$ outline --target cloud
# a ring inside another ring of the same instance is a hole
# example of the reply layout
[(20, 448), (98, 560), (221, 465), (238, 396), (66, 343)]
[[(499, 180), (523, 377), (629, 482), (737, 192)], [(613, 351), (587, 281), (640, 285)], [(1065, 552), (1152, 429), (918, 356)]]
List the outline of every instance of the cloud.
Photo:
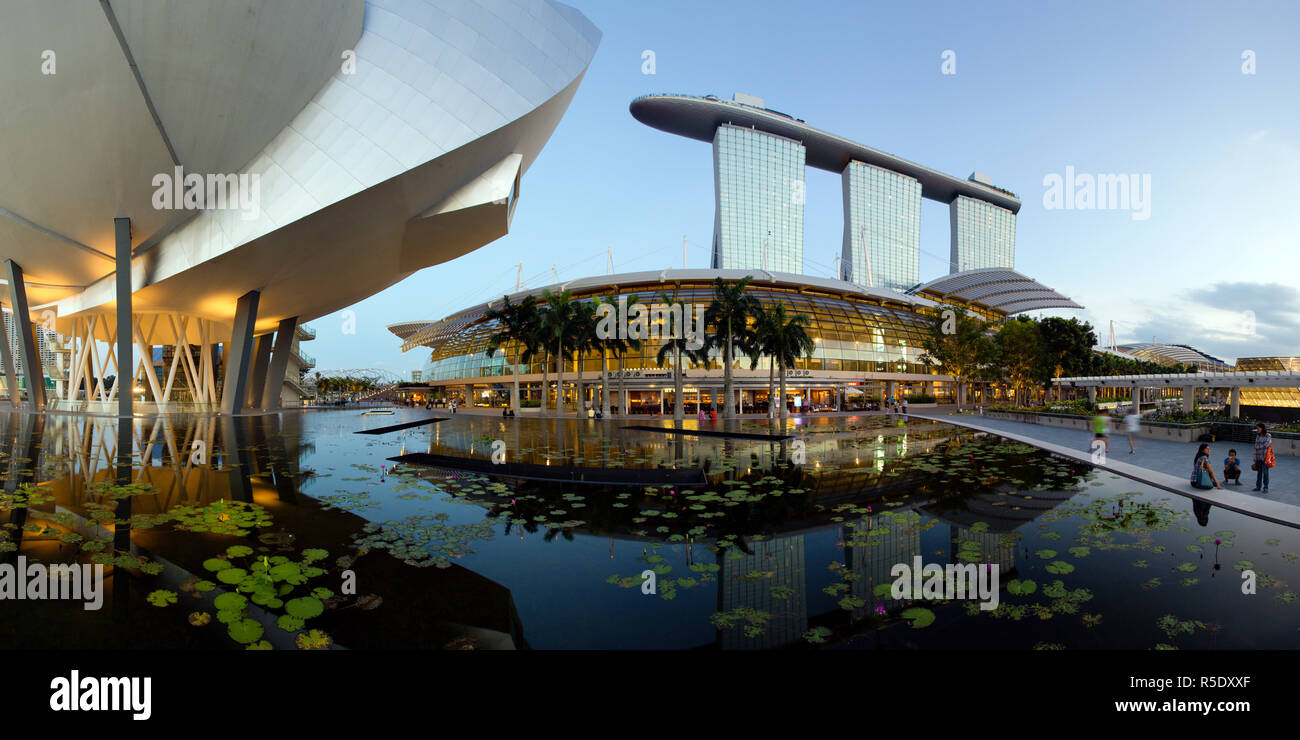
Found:
[(1148, 317), (1133, 329), (1139, 341), (1147, 341), (1153, 336), (1160, 342), (1184, 344), (1225, 359), (1252, 356), (1292, 356), (1300, 354), (1300, 289), (1276, 283), (1233, 282), (1191, 290), (1164, 304), (1150, 307)]

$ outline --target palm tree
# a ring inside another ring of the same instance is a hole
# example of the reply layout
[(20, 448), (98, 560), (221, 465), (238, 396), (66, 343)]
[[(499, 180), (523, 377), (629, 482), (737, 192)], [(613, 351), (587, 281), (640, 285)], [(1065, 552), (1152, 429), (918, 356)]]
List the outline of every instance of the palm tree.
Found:
[(626, 389), (626, 357), (629, 352), (639, 352), (644, 345), (640, 339), (626, 338), (610, 344), (612, 353), (619, 359), (620, 374), (619, 383), (620, 415), (625, 417), (628, 413), (629, 406)]
[(534, 327), (539, 318), (535, 298), (530, 295), (517, 304), (512, 304), (508, 296), (503, 296), (503, 306), (499, 309), (489, 309), (484, 315), (486, 319), (498, 321), (498, 330), (490, 336), (487, 354), (491, 358), (501, 346), (507, 343), (513, 343), (514, 355), (512, 366), (513, 383), (511, 401), (511, 408), (516, 414), (519, 409), (519, 364), (526, 349), (530, 348), (534, 342)]
[(771, 348), (780, 373), (780, 418), (783, 424), (787, 417), (786, 399), (786, 371), (800, 356), (811, 357), (816, 346), (815, 342), (807, 330), (810, 324), (810, 318), (803, 314), (786, 314), (784, 303), (775, 303), (766, 310), (770, 312), (771, 330)]
[(547, 333), (549, 320), (547, 316), (551, 310), (548, 304), (542, 302), (537, 305), (537, 314), (535, 319), (529, 327), (525, 344), (525, 350), (522, 356), (523, 362), (531, 364), (533, 360), (540, 356), (542, 368), (542, 378), (540, 392), (539, 413), (542, 417), (546, 414), (549, 390), (549, 368), (550, 346)]
[(563, 363), (566, 356), (566, 351), (572, 344), (576, 326), (574, 320), (576, 305), (572, 298), (571, 290), (556, 294), (546, 289), (541, 296), (548, 309), (542, 316), (540, 323), (541, 338), (549, 347), (553, 347), (556, 361), (557, 379), (557, 398), (556, 409), (557, 415), (563, 412)]
[[(778, 327), (785, 317), (785, 304), (776, 303), (769, 307), (760, 304), (759, 309), (754, 316), (755, 321), (749, 355), (751, 360), (750, 371), (755, 369), (763, 357), (769, 357), (769, 393), (768, 416), (773, 417), (776, 413), (776, 388), (775, 369), (777, 364), (776, 357), (778, 350), (777, 338)], [(781, 405), (785, 405), (783, 396)]]
[(748, 320), (756, 311), (757, 301), (745, 291), (753, 276), (747, 276), (728, 285), (718, 276), (714, 282), (714, 298), (706, 310), (705, 323), (714, 328), (709, 344), (722, 350), (724, 369), (725, 418), (734, 418), (733, 375), (733, 362), (737, 346), (747, 343), (749, 336)]
[(603, 347), (602, 341), (596, 334), (597, 321), (596, 314), (598, 300), (576, 302), (569, 331), (569, 347), (573, 354), (577, 372), (575, 407), (577, 415), (581, 418), (585, 415), (585, 391), (583, 381), (583, 353)]
[[(603, 338), (596, 335), (595, 344), (601, 354), (601, 399), (600, 406), (602, 418), (610, 418), (610, 408), (608, 382), (608, 359), (610, 351), (614, 351), (617, 356), (627, 351), (626, 340), (620, 339), (615, 331), (613, 336)], [(617, 312), (617, 297), (609, 296), (602, 299), (597, 297), (596, 303), (613, 306)]]
[[(660, 348), (656, 357), (656, 364), (663, 368), (667, 357), (671, 352), (674, 356), (674, 421), (680, 424), (684, 417), (683, 378), (683, 353), (689, 358), (694, 358), (701, 348), (692, 348), (688, 345), (693, 341), (698, 341), (703, 338), (688, 337), (687, 334), (690, 323), (686, 318), (687, 312), (693, 309), (693, 304), (681, 301), (681, 326), (673, 326), (674, 313), (668, 312), (669, 319), (664, 331), (668, 338)], [(680, 303), (666, 293), (661, 293), (661, 298), (670, 308)]]

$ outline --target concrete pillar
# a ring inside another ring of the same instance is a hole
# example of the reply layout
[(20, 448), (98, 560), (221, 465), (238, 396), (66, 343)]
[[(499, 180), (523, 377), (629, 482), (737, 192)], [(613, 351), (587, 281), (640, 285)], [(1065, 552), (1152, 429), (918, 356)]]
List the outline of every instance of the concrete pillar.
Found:
[(1236, 419), (1240, 417), (1240, 387), (1235, 387), (1235, 386), (1230, 389), (1230, 418)]
[[(131, 227), (129, 218), (116, 218), (114, 222), (115, 228), (115, 288), (117, 335), (116, 357), (118, 368), (115, 384), (118, 388), (118, 417), (131, 417), (133, 413), (134, 368), (133, 355), (132, 300), (133, 287), (131, 276)], [(129, 440), (124, 453), (129, 457), (131, 453)], [(119, 451), (123, 446), (119, 440)]]
[(251, 409), (260, 408), (269, 364), (271, 356), (272, 338), (271, 334), (266, 334), (255, 337), (253, 355), (247, 386), (247, 393), (246, 406)]
[(246, 398), (249, 369), (252, 360), (253, 334), (260, 295), (259, 291), (254, 290), (246, 293), (238, 299), (231, 339), (223, 353), (223, 361), (225, 368), (221, 406), (222, 414), (235, 414), (243, 411)]
[(1182, 390), (1182, 407), (1184, 412), (1191, 413), (1194, 409), (1195, 387), (1184, 387)]
[(893, 399), (897, 391), (897, 383), (893, 379), (886, 382), (886, 399)]
[(1097, 402), (1097, 388), (1089, 385), (1088, 389), (1088, 401), (1089, 405), (1095, 407)]
[(45, 406), (45, 391), (42, 364), (34, 328), (31, 322), (22, 269), (17, 263), (10, 259), (5, 261), (15, 330), (20, 342), (24, 376), (27, 382), (27, 405), (30, 410), (37, 410)]
[(269, 369), (265, 379), (265, 386), (263, 390), (261, 408), (266, 411), (280, 409), (283, 383), (286, 374), (288, 362), (298, 323), (298, 316), (280, 320), (275, 335), (275, 341)]
[(2, 356), (3, 368), (5, 375), (6, 388), (10, 400), (14, 407), (20, 406), (20, 400), (12, 347), (9, 341), (9, 332), (0, 319), (0, 330), (4, 333), (0, 338), (0, 356)]

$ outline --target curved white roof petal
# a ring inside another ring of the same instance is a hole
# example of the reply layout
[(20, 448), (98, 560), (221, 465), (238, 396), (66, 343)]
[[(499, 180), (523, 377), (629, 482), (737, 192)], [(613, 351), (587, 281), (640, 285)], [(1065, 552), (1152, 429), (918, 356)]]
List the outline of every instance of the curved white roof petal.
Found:
[(962, 301), (980, 303), (1007, 314), (1050, 308), (1084, 308), (1080, 304), (1036, 281), (1013, 270), (1002, 268), (985, 268), (949, 274), (910, 289), (909, 294), (926, 294), (936, 300), (943, 301), (954, 298)]
[[(307, 321), (348, 306), (428, 266), (448, 261), (507, 233), (518, 184), (558, 124), (594, 55), (601, 34), (581, 13), (550, 0), (189, 0), (161, 5), (147, 0), (111, 0), (104, 4), (15, 0), (0, 28), (0, 92), (23, 103), (0, 108), (0, 256), (23, 265), (32, 308), (57, 311), (58, 330), (69, 334), (72, 319), (93, 314), (114, 323), (113, 220), (132, 219), (134, 313), (178, 312), (223, 323), (234, 317), (236, 298), (251, 290), (261, 291), (256, 331), (268, 331), (283, 317)], [(185, 174), (244, 176), (244, 194), (258, 199), (222, 210), (156, 209), (156, 175), (172, 176), (179, 165)], [(57, 52), (57, 74), (42, 76), (38, 65), (46, 48)]]

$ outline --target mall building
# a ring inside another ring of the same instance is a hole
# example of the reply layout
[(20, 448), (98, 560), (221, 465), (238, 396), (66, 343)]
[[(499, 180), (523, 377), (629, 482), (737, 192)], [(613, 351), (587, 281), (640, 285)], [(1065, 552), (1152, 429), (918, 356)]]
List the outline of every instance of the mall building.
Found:
[[(789, 311), (808, 315), (816, 351), (787, 370), (788, 406), (816, 410), (854, 408), (883, 397), (954, 397), (953, 379), (920, 362), (922, 337), (940, 305), (958, 305), (995, 322), (1025, 311), (1083, 306), (1014, 270), (1015, 220), (1021, 201), (977, 172), (963, 180), (814, 128), (799, 119), (766, 108), (763, 100), (737, 93), (734, 100), (673, 95), (646, 96), (631, 102), (630, 114), (648, 126), (712, 144), (716, 199), (711, 268), (676, 269), (584, 278), (510, 295), (511, 301), (567, 289), (578, 300), (637, 295), (645, 304), (669, 298), (702, 307), (712, 301), (715, 277), (731, 283), (750, 276), (750, 294), (763, 303), (784, 303)], [(488, 357), (488, 342), (496, 327), (483, 313), (501, 301), (493, 300), (437, 321), (407, 321), (389, 327), (408, 351), (424, 347), (431, 356), (421, 375), (429, 391), (412, 395), (486, 406), (506, 406), (511, 384), (510, 345)], [(843, 185), (844, 226), (840, 275), (835, 280), (804, 274), (805, 173), (808, 167), (840, 174)], [(675, 369), (655, 362), (660, 344), (651, 343), (623, 358), (608, 357), (612, 406), (621, 406), (623, 393), (632, 413), (672, 412)], [(924, 282), (919, 275), (921, 198), (950, 204), (950, 273)], [(724, 372), (717, 356), (707, 364), (682, 367), (686, 412), (718, 403)], [(739, 402), (745, 412), (764, 412), (768, 405), (768, 361), (737, 357), (733, 370)], [(598, 352), (566, 367), (562, 393), (569, 410), (597, 397), (602, 364)], [(541, 359), (519, 370), (524, 406), (537, 405), (543, 392)], [(548, 409), (557, 393), (548, 383)]]
[[(598, 276), (510, 295), (512, 303), (544, 291), (571, 291), (574, 300), (634, 296), (646, 304), (672, 299), (703, 310), (713, 298), (715, 277), (731, 283), (750, 276), (749, 295), (766, 304), (783, 302), (790, 311), (808, 316), (816, 348), (811, 358), (802, 358), (787, 370), (788, 405), (817, 410), (856, 408), (883, 396), (952, 396), (951, 378), (920, 362), (922, 338), (937, 307), (956, 302), (989, 318), (1000, 319), (1017, 310), (1062, 305), (1067, 299), (1010, 270), (989, 269), (936, 280), (909, 294), (820, 277), (755, 270), (701, 269), (668, 269), (660, 271)], [(469, 405), (505, 407), (512, 383), (510, 361), (516, 349), (510, 344), (488, 357), (489, 338), (498, 327), (483, 316), (498, 300), (468, 308), (437, 322), (408, 322), (388, 327), (403, 341), (403, 350), (425, 347), (432, 354), (421, 374), (433, 397)], [(647, 342), (623, 358), (607, 357), (612, 406), (620, 407), (623, 389), (631, 413), (672, 413), (675, 369), (655, 362), (661, 342)], [(711, 408), (722, 392), (723, 372), (719, 356), (706, 365), (692, 364), (682, 368), (686, 411), (694, 414), (701, 404)], [(741, 355), (733, 368), (739, 403), (746, 414), (767, 411), (769, 360), (763, 357), (752, 369), (750, 359)], [(575, 409), (578, 382), (584, 385), (583, 398), (599, 405), (600, 353), (589, 353), (565, 366), (565, 407)], [(540, 358), (520, 368), (521, 396), (526, 406), (540, 401), (544, 369)], [(549, 369), (548, 408), (554, 408), (554, 360)]]

